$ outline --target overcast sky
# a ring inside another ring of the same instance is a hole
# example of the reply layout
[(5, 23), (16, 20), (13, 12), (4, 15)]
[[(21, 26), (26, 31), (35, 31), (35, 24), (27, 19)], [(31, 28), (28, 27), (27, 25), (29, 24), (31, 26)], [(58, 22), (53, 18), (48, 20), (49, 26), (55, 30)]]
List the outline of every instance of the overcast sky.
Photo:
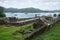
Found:
[(44, 10), (60, 10), (60, 0), (0, 0), (0, 6), (2, 6), (6, 8), (11, 8), (9, 7), (16, 8), (20, 8), (18, 9), (23, 8), (31, 7), (38, 8)]

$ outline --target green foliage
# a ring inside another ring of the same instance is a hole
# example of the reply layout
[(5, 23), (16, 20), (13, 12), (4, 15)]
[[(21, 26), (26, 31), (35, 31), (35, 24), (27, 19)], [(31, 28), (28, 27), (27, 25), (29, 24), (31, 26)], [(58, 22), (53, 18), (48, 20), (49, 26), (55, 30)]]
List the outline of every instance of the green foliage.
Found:
[(54, 14), (54, 18), (55, 17), (58, 15)]
[(56, 24), (52, 27), (54, 28), (52, 28), (46, 32), (41, 35), (34, 37), (34, 39), (32, 40), (60, 40), (60, 22)]
[(58, 14), (58, 17), (60, 17), (60, 14)]
[(4, 25), (0, 25), (0, 40), (24, 40), (24, 39), (23, 35), (19, 33), (20, 34), (16, 34), (15, 38), (13, 35), (13, 33), (14, 33), (19, 30), (24, 30), (29, 29), (32, 24), (26, 24), (26, 25), (15, 27), (17, 26), (13, 26), (7, 27)]
[(0, 7), (0, 17), (5, 17), (4, 10), (4, 8), (2, 7)]

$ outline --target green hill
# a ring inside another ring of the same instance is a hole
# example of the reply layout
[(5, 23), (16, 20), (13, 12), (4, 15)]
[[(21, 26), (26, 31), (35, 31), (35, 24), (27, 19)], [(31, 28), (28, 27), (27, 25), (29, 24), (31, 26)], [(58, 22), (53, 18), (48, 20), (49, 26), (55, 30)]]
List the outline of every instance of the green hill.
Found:
[(21, 13), (41, 13), (42, 12), (47, 13), (56, 12), (60, 12), (60, 10), (55, 10), (51, 11), (45, 10), (41, 10), (37, 8), (29, 7), (31, 8), (24, 8), (20, 9), (14, 8), (5, 8), (5, 12), (9, 12), (18, 13), (16, 12)]

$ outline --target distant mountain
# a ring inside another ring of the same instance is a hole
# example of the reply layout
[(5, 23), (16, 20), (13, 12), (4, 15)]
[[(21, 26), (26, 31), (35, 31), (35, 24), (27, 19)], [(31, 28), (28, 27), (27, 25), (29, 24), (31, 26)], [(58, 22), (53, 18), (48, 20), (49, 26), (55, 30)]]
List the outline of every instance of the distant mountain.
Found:
[(48, 13), (53, 12), (60, 12), (60, 10), (56, 10), (50, 11), (46, 11), (35, 8), (29, 7), (31, 8), (24, 8), (20, 9), (14, 8), (5, 8), (5, 12), (9, 12), (18, 13), (16, 12), (21, 13), (37, 13), (46, 12), (50, 12)]
[(19, 10), (20, 9), (14, 8), (5, 8), (5, 12), (18, 12)]

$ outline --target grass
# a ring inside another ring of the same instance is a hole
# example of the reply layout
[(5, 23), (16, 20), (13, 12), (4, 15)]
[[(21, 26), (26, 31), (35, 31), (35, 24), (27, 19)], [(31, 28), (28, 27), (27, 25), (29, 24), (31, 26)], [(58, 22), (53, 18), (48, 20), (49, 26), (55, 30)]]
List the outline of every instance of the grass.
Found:
[(60, 40), (60, 22), (56, 24), (52, 27), (54, 28), (52, 28), (46, 32), (41, 35), (34, 37), (33, 40)]
[(28, 24), (23, 26), (17, 27), (13, 26), (15, 27), (7, 27), (4, 25), (0, 25), (0, 40), (23, 40), (23, 38), (22, 34), (16, 35), (16, 37), (13, 37), (12, 34), (18, 30), (21, 30), (19, 29), (24, 30), (31, 28), (31, 25), (33, 24)]
[[(0, 40), (24, 40), (24, 39), (23, 35), (18, 33), (15, 38), (14, 36), (13, 38), (12, 34), (16, 32), (18, 30), (24, 30), (31, 29), (32, 25), (33, 24), (28, 24), (26, 25), (17, 27), (15, 26), (7, 27), (4, 25), (0, 25)], [(39, 35), (33, 38), (33, 40), (60, 40), (60, 22), (56, 24), (52, 27), (54, 28), (52, 28), (46, 32), (45, 32), (41, 35)]]

